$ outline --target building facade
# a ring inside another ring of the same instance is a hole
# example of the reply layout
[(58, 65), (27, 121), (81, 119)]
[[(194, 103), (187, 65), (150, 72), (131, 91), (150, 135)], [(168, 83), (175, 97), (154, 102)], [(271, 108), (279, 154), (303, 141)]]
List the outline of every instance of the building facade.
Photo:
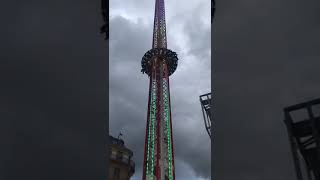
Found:
[(135, 170), (135, 165), (132, 159), (133, 155), (133, 152), (124, 145), (124, 141), (118, 138), (115, 138), (111, 136), (109, 136), (109, 163), (108, 180), (130, 180), (130, 177), (134, 174)]

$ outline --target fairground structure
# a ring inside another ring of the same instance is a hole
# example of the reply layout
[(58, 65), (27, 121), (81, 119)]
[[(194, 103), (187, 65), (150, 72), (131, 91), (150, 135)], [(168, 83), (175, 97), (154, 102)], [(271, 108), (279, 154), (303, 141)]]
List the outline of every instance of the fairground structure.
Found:
[(144, 160), (143, 169), (143, 180), (175, 180), (174, 152), (173, 145), (172, 124), (170, 100), (169, 76), (173, 74), (177, 67), (178, 58), (176, 53), (168, 49), (167, 48), (166, 26), (164, 0), (156, 0), (155, 5), (153, 36), (152, 49), (146, 52), (142, 59), (141, 66), (142, 64), (142, 72), (147, 74), (150, 80), (149, 91), (148, 110), (146, 127)]

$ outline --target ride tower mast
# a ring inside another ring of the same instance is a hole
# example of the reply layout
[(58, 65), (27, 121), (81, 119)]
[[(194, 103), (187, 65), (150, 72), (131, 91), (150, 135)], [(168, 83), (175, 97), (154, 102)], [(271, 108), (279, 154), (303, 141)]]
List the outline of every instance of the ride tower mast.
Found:
[(176, 53), (168, 49), (167, 48), (165, 13), (164, 0), (155, 0), (155, 7), (153, 37), (152, 48), (144, 54), (141, 63), (142, 68), (141, 72), (146, 73), (150, 79), (149, 90), (148, 110), (145, 140), (144, 160), (143, 169), (143, 180), (175, 180), (173, 139), (172, 130), (172, 124), (170, 98), (169, 76), (173, 74), (177, 68), (178, 58)]

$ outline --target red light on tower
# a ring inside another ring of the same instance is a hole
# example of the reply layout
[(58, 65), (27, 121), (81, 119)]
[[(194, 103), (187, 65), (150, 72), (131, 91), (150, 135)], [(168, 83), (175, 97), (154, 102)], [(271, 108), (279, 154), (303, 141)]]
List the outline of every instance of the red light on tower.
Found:
[(174, 157), (172, 129), (172, 123), (170, 101), (169, 76), (173, 74), (177, 67), (178, 58), (176, 53), (168, 49), (167, 48), (165, 15), (164, 0), (156, 0), (154, 21), (153, 38), (152, 49), (146, 52), (141, 61), (142, 68), (141, 72), (145, 73), (150, 77), (149, 96), (145, 143), (144, 161), (143, 170), (143, 180), (175, 180), (174, 161)]

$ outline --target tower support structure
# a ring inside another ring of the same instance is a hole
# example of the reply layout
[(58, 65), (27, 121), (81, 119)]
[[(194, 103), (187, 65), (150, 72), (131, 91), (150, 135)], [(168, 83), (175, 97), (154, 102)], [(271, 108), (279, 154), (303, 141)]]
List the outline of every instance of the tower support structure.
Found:
[(142, 67), (141, 72), (147, 74), (150, 80), (149, 89), (149, 93), (148, 108), (146, 128), (144, 156), (143, 173), (142, 180), (175, 180), (174, 152), (173, 145), (172, 118), (171, 111), (169, 80), (169, 76), (173, 74), (177, 68), (178, 60), (177, 53), (171, 50), (167, 49), (166, 24), (165, 19), (165, 13), (164, 0), (155, 0), (155, 7), (153, 37), (152, 48), (146, 52), (142, 58), (141, 65)]
[[(315, 107), (320, 105), (320, 99), (316, 99), (314, 100), (298, 104), (284, 108), (285, 122), (287, 129), (295, 168), (297, 177), (298, 180), (320, 180), (320, 117), (319, 113), (315, 113), (316, 108)], [(307, 118), (298, 120), (293, 118), (293, 113), (298, 111), (303, 112), (307, 115)]]

